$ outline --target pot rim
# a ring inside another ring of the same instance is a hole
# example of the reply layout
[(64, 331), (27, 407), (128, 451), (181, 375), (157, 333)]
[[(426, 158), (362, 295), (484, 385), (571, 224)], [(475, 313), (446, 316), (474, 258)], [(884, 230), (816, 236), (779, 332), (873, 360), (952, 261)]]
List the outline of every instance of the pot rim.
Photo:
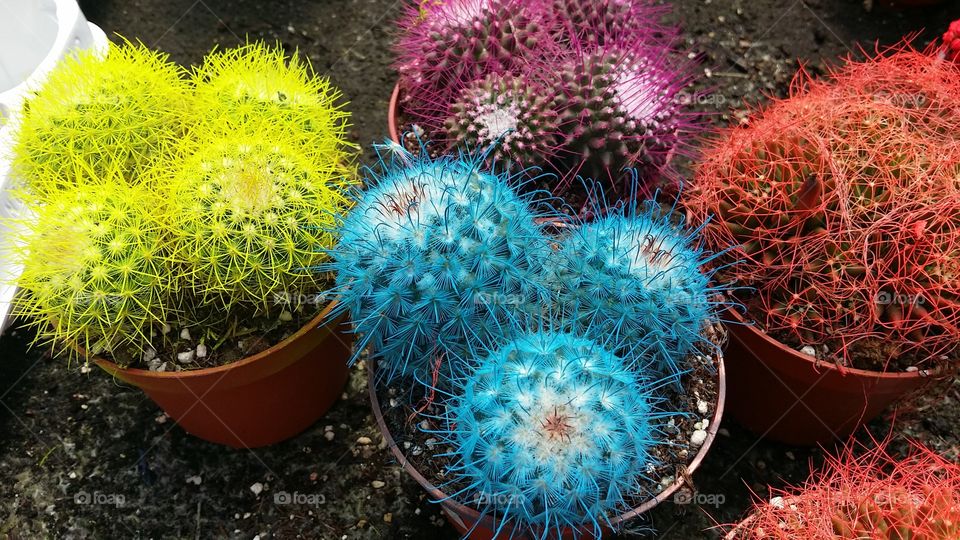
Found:
[(387, 117), (388, 127), (388, 133), (392, 141), (397, 144), (401, 144), (397, 123), (397, 113), (399, 105), (400, 84), (399, 81), (394, 85), (388, 105)]
[(919, 369), (914, 372), (890, 372), (866, 370), (852, 367), (845, 367), (839, 366), (832, 362), (820, 360), (795, 350), (778, 341), (759, 329), (753, 324), (748, 323), (746, 316), (741, 314), (733, 305), (726, 310), (736, 320), (727, 322), (728, 329), (734, 325), (738, 329), (742, 329), (774, 347), (785, 355), (806, 363), (813, 364), (815, 368), (822, 368), (836, 371), (844, 375), (850, 375), (867, 378), (891, 380), (915, 378), (934, 378), (941, 374), (938, 369)]
[[(108, 371), (113, 370), (144, 378), (163, 379), (187, 379), (204, 377), (228, 371), (257, 362), (271, 356), (314, 329), (323, 326), (324, 320), (340, 301), (338, 296), (328, 303), (323, 310), (293, 334), (263, 351), (223, 365), (184, 371), (160, 372), (137, 368), (121, 367), (113, 362), (99, 357), (94, 357), (92, 361)], [(328, 332), (333, 330), (329, 327), (339, 321), (331, 321), (327, 326)], [(78, 351), (83, 352), (83, 348), (77, 347)]]
[[(715, 410), (707, 430), (707, 437), (685, 469), (686, 475), (682, 475), (655, 496), (632, 509), (609, 520), (610, 525), (617, 526), (652, 509), (670, 497), (687, 484), (686, 478), (691, 476), (697, 470), (708, 453), (716, 437), (723, 414), (726, 395), (726, 375), (722, 353), (716, 353), (718, 386)], [(428, 480), (413, 466), (400, 449), (386, 425), (376, 392), (375, 375), (376, 361), (371, 359), (367, 361), (368, 386), (372, 408), (378, 426), (389, 448), (405, 471), (417, 481), (432, 497), (443, 505), (448, 505), (450, 510), (477, 522), (483, 517), (480, 512), (451, 498)]]

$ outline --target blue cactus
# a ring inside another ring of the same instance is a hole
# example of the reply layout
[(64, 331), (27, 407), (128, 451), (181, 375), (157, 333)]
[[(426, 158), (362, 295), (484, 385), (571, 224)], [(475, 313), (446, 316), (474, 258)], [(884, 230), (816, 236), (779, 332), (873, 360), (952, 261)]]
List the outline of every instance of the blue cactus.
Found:
[(564, 526), (583, 527), (597, 531), (626, 508), (625, 499), (645, 495), (639, 481), (655, 461), (650, 447), (661, 442), (657, 425), (670, 413), (658, 412), (658, 399), (654, 397), (655, 382), (644, 379), (626, 360), (594, 340), (556, 329), (527, 331), (520, 328), (513, 337), (478, 358), (473, 371), (458, 382), (447, 403), (446, 430), (437, 431), (453, 449), (452, 485), (468, 486), (453, 495), (502, 521), (497, 536), (510, 537), (519, 532), (529, 532), (531, 537), (544, 537)]
[(701, 269), (713, 258), (696, 245), (698, 230), (689, 230), (671, 222), (672, 209), (663, 209), (655, 203), (649, 202), (639, 206), (636, 202), (604, 210), (601, 218), (585, 223), (563, 239), (559, 250), (552, 256), (547, 273), (549, 285), (563, 314), (589, 337), (607, 339), (622, 344), (614, 350), (622, 355), (627, 346), (632, 356), (641, 360), (639, 368), (677, 380), (686, 369), (683, 359), (700, 346), (713, 346), (704, 336), (704, 324), (718, 320), (716, 293), (727, 288), (710, 286), (710, 276)]
[(548, 298), (541, 274), (549, 246), (529, 197), (516, 194), (509, 177), (481, 170), (486, 155), (463, 154), (432, 159), (424, 153), (416, 156), (389, 142), (377, 150), (380, 158), (377, 170), (367, 169), (367, 191), (358, 194), (359, 201), (345, 219), (328, 268), (336, 273), (336, 292), (342, 298), (333, 318), (348, 310), (359, 339), (357, 354), (368, 346), (388, 380), (404, 374), (430, 382), (432, 372), (443, 358), (466, 358), (474, 346), (485, 343), (516, 313), (539, 306)]

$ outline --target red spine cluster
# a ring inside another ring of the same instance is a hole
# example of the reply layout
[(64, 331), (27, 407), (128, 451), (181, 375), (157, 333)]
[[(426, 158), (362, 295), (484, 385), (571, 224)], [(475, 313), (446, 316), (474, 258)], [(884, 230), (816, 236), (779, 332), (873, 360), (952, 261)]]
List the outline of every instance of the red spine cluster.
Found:
[(823, 471), (813, 476), (801, 490), (772, 490), (770, 501), (757, 504), (751, 516), (731, 532), (728, 538), (735, 540), (833, 539), (838, 540), (934, 540), (956, 539), (960, 533), (960, 466), (917, 444), (908, 459), (897, 459), (887, 454), (881, 446), (856, 455), (854, 446), (850, 446), (839, 456), (829, 458)]
[(794, 84), (791, 95), (756, 114), (748, 126), (730, 130), (708, 149), (684, 200), (693, 220), (710, 223), (704, 232), (710, 248), (718, 252), (732, 245), (725, 262), (742, 261), (725, 270), (726, 277), (753, 290), (742, 298), (765, 330), (792, 345), (823, 344), (838, 364), (877, 369), (910, 352), (913, 361), (933, 363), (956, 351), (960, 340), (960, 141), (955, 127), (960, 124), (960, 72), (954, 65), (912, 50), (895, 50), (863, 62), (849, 62), (817, 82), (801, 72)]

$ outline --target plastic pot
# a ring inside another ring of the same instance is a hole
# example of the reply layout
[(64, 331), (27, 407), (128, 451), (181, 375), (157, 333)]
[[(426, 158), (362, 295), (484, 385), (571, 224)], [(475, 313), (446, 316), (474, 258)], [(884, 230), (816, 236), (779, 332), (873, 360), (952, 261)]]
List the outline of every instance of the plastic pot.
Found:
[[(0, 105), (0, 238), (10, 235), (14, 226), (8, 219), (20, 217), (22, 212), (8, 189), (10, 176), (9, 151), (13, 144), (17, 113), (25, 96), (41, 84), (60, 59), (75, 49), (92, 48), (105, 55), (110, 41), (97, 26), (86, 21), (75, 0), (0, 0)], [(23, 269), (11, 263), (10, 258), (0, 255), (0, 334), (13, 322), (9, 315), (11, 304), (17, 289), (15, 284)]]
[[(372, 407), (377, 423), (387, 445), (404, 470), (424, 488), (433, 500), (439, 501), (446, 518), (461, 535), (467, 535), (472, 540), (493, 540), (500, 524), (491, 516), (482, 514), (477, 510), (454, 501), (428, 480), (407, 460), (401, 448), (394, 440), (386, 424), (377, 396), (375, 382), (375, 363), (371, 361), (368, 365), (368, 385)], [(717, 369), (718, 385), (717, 401), (713, 416), (707, 430), (707, 437), (697, 453), (686, 469), (686, 475), (680, 475), (677, 480), (654, 497), (637, 507), (610, 520), (612, 525), (616, 527), (650, 510), (669, 498), (680, 489), (699, 467), (713, 443), (723, 415), (726, 392), (726, 376), (724, 359), (720, 356)], [(566, 527), (559, 537), (551, 535), (550, 538), (563, 539), (580, 539), (585, 540), (596, 538), (591, 527), (585, 527), (577, 531)], [(512, 526), (508, 525), (501, 530), (501, 540), (505, 540), (509, 536), (511, 540), (533, 540), (524, 534), (509, 535)], [(614, 530), (601, 530), (603, 535), (613, 534)]]
[(290, 438), (306, 429), (325, 413), (340, 396), (348, 378), (347, 362), (352, 350), (352, 336), (337, 331), (340, 321), (332, 321), (324, 325), (323, 320), (335, 305), (335, 300), (305, 326), (285, 340), (260, 353), (223, 366), (180, 372), (157, 372), (139, 369), (122, 368), (107, 360), (96, 358), (94, 362), (115, 377), (142, 390), (188, 433), (205, 440), (238, 448), (250, 448), (268, 445)]
[(878, 416), (888, 405), (928, 384), (934, 378), (924, 371), (887, 373), (840, 367), (828, 362), (819, 362), (814, 358), (787, 347), (751, 325), (734, 309), (728, 309), (730, 321), (726, 324), (730, 337), (725, 355), (730, 391), (728, 407), (733, 417), (744, 426), (764, 437), (795, 445), (817, 445), (845, 438), (859, 426)]

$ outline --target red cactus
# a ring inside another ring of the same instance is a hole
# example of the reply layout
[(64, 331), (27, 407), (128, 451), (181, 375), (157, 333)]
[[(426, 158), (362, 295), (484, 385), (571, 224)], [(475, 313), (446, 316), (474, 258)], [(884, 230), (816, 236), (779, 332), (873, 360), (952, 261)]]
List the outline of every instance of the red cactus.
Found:
[(709, 248), (719, 251), (732, 245), (723, 262), (743, 261), (720, 273), (754, 290), (750, 298), (742, 298), (767, 331), (791, 345), (824, 344), (838, 364), (885, 370), (893, 357), (908, 365), (935, 364), (946, 357), (956, 361), (960, 334), (960, 236), (960, 140), (955, 129), (960, 123), (960, 87), (955, 82), (960, 74), (955, 66), (910, 49), (881, 54), (866, 62), (849, 62), (817, 82), (801, 73), (794, 83), (791, 98), (776, 102), (755, 116), (748, 127), (732, 129), (707, 151), (684, 202), (694, 220), (710, 223), (704, 232)]
[(960, 466), (947, 460), (919, 444), (915, 444), (911, 455), (906, 459), (897, 459), (887, 454), (882, 446), (871, 449), (858, 456), (853, 445), (848, 446), (840, 456), (829, 458), (822, 472), (813, 475), (800, 491), (771, 489), (771, 501), (756, 504), (750, 517), (728, 534), (728, 540), (787, 540), (800, 539), (873, 540), (954, 540), (960, 537)]
[(955, 62), (960, 61), (960, 20), (954, 20), (949, 26), (947, 30), (943, 35), (942, 40), (942, 51), (945, 57), (950, 60)]

